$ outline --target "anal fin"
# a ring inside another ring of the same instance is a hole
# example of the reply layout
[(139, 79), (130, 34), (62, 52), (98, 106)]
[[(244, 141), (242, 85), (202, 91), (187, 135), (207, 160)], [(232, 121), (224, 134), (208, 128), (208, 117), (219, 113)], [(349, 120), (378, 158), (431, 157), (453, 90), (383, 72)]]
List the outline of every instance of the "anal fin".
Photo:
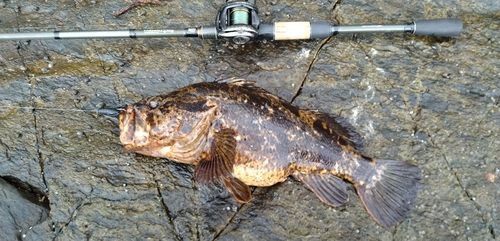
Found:
[(320, 200), (325, 203), (332, 206), (337, 207), (347, 202), (348, 198), (347, 190), (345, 182), (342, 179), (331, 174), (312, 174), (294, 173), (293, 176), (297, 179), (301, 181), (312, 191), (313, 191)]

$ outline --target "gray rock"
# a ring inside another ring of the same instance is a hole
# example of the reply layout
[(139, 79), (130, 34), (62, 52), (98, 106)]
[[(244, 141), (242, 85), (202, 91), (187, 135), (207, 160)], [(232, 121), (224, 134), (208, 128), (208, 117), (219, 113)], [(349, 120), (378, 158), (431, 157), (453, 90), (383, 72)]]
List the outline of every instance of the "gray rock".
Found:
[(12, 185), (4, 179), (0, 178), (0, 214), (2, 218), (0, 220), (0, 227), (2, 227), (0, 235), (0, 239), (5, 240), (12, 240), (16, 239), (20, 240), (26, 237), (26, 233), (33, 229), (33, 227), (38, 225), (46, 220), (49, 215), (49, 211), (48, 201), (45, 196), (39, 196), (38, 193), (33, 192), (33, 189), (21, 182), (14, 179), (10, 179), (11, 183), (16, 183), (17, 188)]
[[(460, 38), (437, 38), (398, 34), (356, 34), (340, 35), (324, 40), (274, 42), (266, 41), (237, 46), (225, 41), (190, 39), (119, 39), (4, 41), (0, 42), (0, 159), (1, 210), (0, 239), (55, 240), (113, 239), (202, 240), (337, 240), (365, 239), (370, 240), (492, 240), (500, 237), (499, 138), (500, 128), (499, 81), (500, 66), (499, 21), (500, 4), (496, 1), (364, 1), (300, 1), (285, 0), (281, 1), (256, 1), (263, 21), (329, 21), (341, 24), (398, 24), (426, 18), (460, 17), (464, 23), (464, 32)], [(193, 167), (124, 152), (118, 138), (118, 128), (111, 120), (94, 112), (97, 107), (114, 108), (193, 83), (234, 76), (257, 81), (260, 86), (303, 107), (340, 115), (354, 125), (365, 140), (364, 155), (403, 160), (417, 165), (423, 170), (422, 183), (415, 206), (406, 219), (395, 227), (386, 229), (377, 225), (365, 210), (353, 187), (349, 186), (350, 202), (338, 208), (326, 206), (301, 184), (291, 179), (272, 187), (253, 189), (254, 199), (248, 204), (238, 204), (223, 187), (204, 188), (193, 181)], [(166, 1), (166, 6), (144, 5), (133, 9), (116, 19), (111, 14), (131, 1), (3, 1), (0, 7), (0, 32), (63, 30), (180, 28), (212, 25), (218, 8), (226, 1)], [(26, 193), (1, 180), (7, 179)]]

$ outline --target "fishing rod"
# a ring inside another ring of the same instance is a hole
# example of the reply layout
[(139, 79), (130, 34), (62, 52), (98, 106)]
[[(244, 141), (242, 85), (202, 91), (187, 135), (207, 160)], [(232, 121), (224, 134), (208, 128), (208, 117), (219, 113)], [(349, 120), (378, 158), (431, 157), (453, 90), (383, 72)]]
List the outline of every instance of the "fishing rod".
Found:
[(215, 26), (177, 29), (139, 30), (134, 29), (124, 30), (75, 31), (63, 31), (16, 33), (0, 33), (0, 40), (20, 40), (53, 39), (59, 40), (66, 39), (111, 38), (148, 38), (171, 37), (197, 37), (203, 39), (228, 39), (237, 44), (244, 44), (250, 41), (259, 40), (301, 40), (327, 38), (340, 33), (397, 32), (411, 33), (415, 35), (449, 37), (455, 37), (460, 35), (463, 27), (461, 19), (453, 18), (418, 20), (411, 23), (399, 25), (364, 25), (342, 26), (327, 22), (278, 22), (270, 23), (260, 22), (257, 9), (255, 5), (255, 0), (246, 0), (248, 1), (228, 2), (220, 8), (216, 17)]

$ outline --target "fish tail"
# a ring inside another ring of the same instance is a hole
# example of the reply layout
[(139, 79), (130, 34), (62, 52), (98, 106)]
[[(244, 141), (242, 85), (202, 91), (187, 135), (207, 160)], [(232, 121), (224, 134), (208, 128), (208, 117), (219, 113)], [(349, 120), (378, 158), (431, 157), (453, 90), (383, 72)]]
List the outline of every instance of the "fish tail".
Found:
[(377, 223), (385, 227), (390, 227), (400, 222), (411, 208), (416, 198), (421, 174), (420, 170), (417, 166), (404, 162), (392, 160), (377, 160), (376, 165), (365, 181), (356, 183), (357, 192), (366, 209)]

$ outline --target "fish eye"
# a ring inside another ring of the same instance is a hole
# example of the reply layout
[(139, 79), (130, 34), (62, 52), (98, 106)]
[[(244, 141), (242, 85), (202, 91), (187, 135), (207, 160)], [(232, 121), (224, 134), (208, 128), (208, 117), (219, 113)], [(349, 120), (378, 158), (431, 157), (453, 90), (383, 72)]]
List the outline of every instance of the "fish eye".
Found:
[(159, 101), (150, 101), (149, 104), (150, 108), (154, 109), (158, 107), (159, 105)]

